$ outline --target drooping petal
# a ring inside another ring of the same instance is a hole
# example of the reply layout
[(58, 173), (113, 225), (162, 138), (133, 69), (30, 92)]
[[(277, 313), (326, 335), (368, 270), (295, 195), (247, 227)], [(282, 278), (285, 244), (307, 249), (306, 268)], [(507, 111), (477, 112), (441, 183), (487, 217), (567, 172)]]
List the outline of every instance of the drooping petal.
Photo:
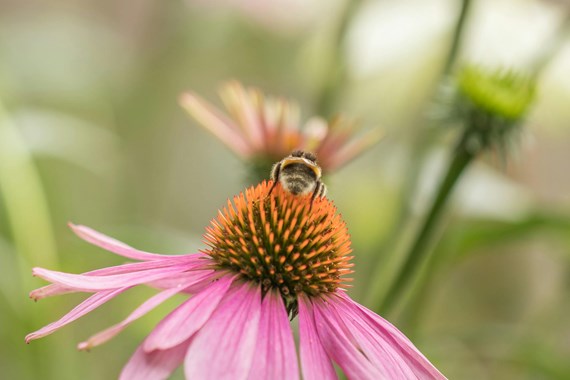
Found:
[(98, 276), (70, 274), (62, 272), (53, 271), (42, 268), (33, 268), (33, 275), (63, 286), (79, 291), (89, 292), (113, 289), (131, 286), (155, 281), (192, 268), (193, 264), (180, 263), (180, 264), (168, 267), (115, 275)]
[(125, 319), (119, 323), (92, 336), (87, 340), (78, 345), (78, 349), (82, 350), (86, 350), (102, 344), (111, 339), (125, 329), (130, 324), (139, 318), (143, 316), (162, 303), (169, 298), (185, 290), (203, 279), (200, 277), (196, 277), (194, 278), (188, 279), (186, 283), (178, 285), (172, 288), (162, 291), (149, 299), (136, 309)]
[(160, 260), (168, 258), (176, 258), (185, 259), (185, 255), (166, 255), (147, 252), (136, 249), (128, 245), (113, 238), (109, 237), (90, 228), (85, 226), (69, 223), (69, 226), (78, 237), (92, 244), (111, 252), (131, 259), (144, 261), (151, 260)]
[(330, 302), (327, 309), (330, 312), (331, 307), (335, 309), (335, 316), (339, 319), (339, 323), (343, 323), (352, 336), (355, 347), (364, 354), (366, 359), (387, 377), (395, 379), (405, 379), (416, 378), (416, 374), (408, 365), (398, 348), (371, 329), (358, 318), (351, 314), (336, 302)]
[(246, 379), (250, 370), (255, 349), (258, 332), (261, 304), (261, 292), (259, 286), (252, 287), (252, 284), (245, 283), (227, 293), (222, 301), (209, 320), (193, 338), (185, 359), (185, 373), (187, 379), (219, 379), (228, 378), (234, 380)]
[(161, 321), (145, 341), (144, 348), (147, 352), (167, 349), (177, 345), (188, 339), (206, 323), (218, 305), (230, 286), (233, 280), (233, 276), (224, 276), (214, 283), (182, 304)]
[(233, 117), (238, 123), (242, 130), (244, 135), (254, 151), (262, 149), (264, 125), (256, 112), (256, 108), (259, 109), (264, 106), (262, 102), (257, 102), (257, 106), (254, 104), (256, 96), (261, 96), (252, 89), (247, 90), (238, 83), (234, 81), (227, 84), (220, 92), (220, 96)]
[[(203, 276), (207, 273), (211, 273), (214, 271), (208, 268), (209, 260), (197, 260), (188, 263), (188, 267), (186, 271), (179, 274), (173, 274), (167, 278), (155, 280), (148, 283), (150, 285), (162, 289), (172, 288), (189, 281), (193, 278)], [(162, 267), (177, 266), (181, 263), (177, 260), (162, 260), (155, 261), (132, 263), (105, 268), (82, 273), (82, 275), (96, 276), (111, 275), (115, 275), (151, 269), (157, 269)], [(30, 298), (37, 300), (52, 296), (82, 291), (73, 287), (68, 287), (58, 284), (51, 284), (34, 290), (30, 294)]]
[(280, 294), (274, 291), (271, 291), (266, 294), (261, 307), (261, 313), (257, 343), (252, 366), (248, 378), (250, 380), (263, 380), (267, 379), (282, 380), (294, 380), (299, 378), (299, 374), (294, 340), (286, 309)]
[(381, 139), (384, 134), (382, 130), (375, 129), (364, 134), (349, 141), (339, 145), (330, 158), (326, 165), (328, 171), (334, 171), (352, 160), (363, 152), (376, 144)]
[(400, 365), (408, 367), (419, 379), (446, 379), (446, 377), (433, 366), (430, 362), (413, 344), (406, 336), (390, 323), (378, 315), (361, 305), (355, 302), (343, 292), (336, 293), (342, 301), (335, 304), (336, 309), (343, 314), (353, 322), (362, 334), (367, 334), (370, 338), (370, 342), (378, 344), (389, 344), (391, 348), (395, 350), (400, 360)]
[(50, 284), (34, 290), (29, 293), (29, 297), (35, 301), (41, 300), (41, 299), (53, 296), (59, 295), (76, 292), (76, 290), (56, 284)]
[(174, 287), (176, 287), (193, 279), (199, 279), (198, 281), (194, 282), (189, 286), (184, 289), (183, 293), (195, 294), (199, 292), (203, 289), (208, 286), (211, 281), (218, 277), (217, 271), (210, 269), (206, 270), (192, 270), (180, 273), (174, 274), (171, 276), (147, 283), (148, 285), (158, 289), (168, 289)]
[[(171, 266), (179, 263), (176, 261), (174, 262), (166, 260), (160, 261), (130, 263), (96, 270), (83, 273), (83, 275), (103, 275), (120, 274), (164, 267), (167, 266)], [(37, 300), (51, 296), (52, 296), (75, 292), (80, 291), (73, 287), (68, 287), (58, 284), (52, 284), (33, 290), (30, 294), (30, 298)]]
[(403, 379), (398, 377), (393, 377), (389, 367), (384, 373), (371, 363), (363, 352), (354, 343), (354, 338), (332, 307), (328, 307), (319, 300), (313, 301), (313, 307), (315, 323), (319, 337), (327, 353), (341, 368), (348, 378), (354, 379), (371, 380), (386, 378), (396, 380)]
[(265, 104), (265, 120), (267, 124), (267, 154), (281, 158), (288, 154), (294, 149), (301, 148), (303, 137), (299, 128), (300, 110), (298, 104), (282, 99), (266, 99)]
[(338, 379), (331, 361), (326, 352), (318, 335), (313, 313), (313, 307), (310, 300), (303, 296), (298, 297), (299, 307), (299, 323), (300, 345), (300, 354), (303, 377), (304, 380)]
[(183, 362), (184, 356), (188, 348), (190, 341), (185, 341), (179, 345), (166, 350), (158, 350), (151, 352), (146, 352), (143, 347), (145, 342), (142, 342), (123, 369), (118, 380), (160, 380), (167, 379), (172, 372)]
[(129, 288), (125, 287), (109, 291), (104, 291), (94, 294), (78, 305), (60, 319), (47, 325), (41, 329), (27, 335), (25, 339), (27, 344), (32, 340), (46, 336), (54, 332), (64, 326), (76, 320), (100, 306), (107, 302)]
[(183, 94), (180, 98), (180, 103), (185, 110), (190, 114), (205, 128), (217, 137), (232, 150), (241, 156), (246, 157), (251, 154), (251, 149), (247, 142), (239, 131), (239, 127), (235, 123), (220, 112), (214, 107), (203, 99), (192, 93), (188, 92)]

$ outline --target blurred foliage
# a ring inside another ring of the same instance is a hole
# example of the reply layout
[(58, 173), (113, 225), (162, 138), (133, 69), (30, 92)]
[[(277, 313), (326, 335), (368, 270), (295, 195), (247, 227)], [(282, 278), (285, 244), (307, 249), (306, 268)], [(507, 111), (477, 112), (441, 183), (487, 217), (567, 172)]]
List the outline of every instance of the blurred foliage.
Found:
[[(388, 278), (423, 216), (443, 167), (437, 153), (450, 150), (454, 132), (433, 128), (426, 117), (445, 62), (460, 2), (452, 0), (360, 1), (343, 27), (344, 1), (290, 2), (260, 10), (249, 0), (231, 2), (177, 1), (22, 2), (7, 0), (0, 3), (0, 377), (8, 379), (114, 379), (139, 342), (180, 299), (172, 300), (125, 331), (120, 337), (88, 354), (74, 350), (77, 342), (123, 318), (154, 291), (147, 289), (136, 290), (49, 337), (25, 346), (24, 335), (60, 317), (81, 299), (72, 295), (33, 303), (26, 294), (45, 282), (31, 277), (31, 267), (43, 264), (60, 271), (80, 272), (124, 262), (79, 240), (65, 227), (68, 221), (85, 224), (142, 249), (164, 253), (193, 252), (201, 248), (202, 230), (228, 198), (242, 190), (247, 174), (241, 162), (187, 117), (176, 99), (188, 88), (212, 100), (219, 85), (232, 78), (299, 101), (304, 118), (318, 111), (345, 113), (370, 128), (380, 126), (388, 133), (383, 142), (327, 179), (330, 194), (349, 225), (356, 257), (354, 297), (369, 304), (373, 277)], [(556, 38), (558, 48), (550, 50), (537, 84), (537, 102), (524, 125), (527, 136), (515, 158), (507, 164), (489, 156), (480, 164), (496, 176), (479, 176), (477, 170), (469, 170), (453, 197), (453, 204), (435, 243), (435, 259), (424, 266), (424, 287), (412, 291), (405, 306), (386, 317), (411, 336), (421, 350), (451, 379), (569, 379), (570, 335), (570, 237), (570, 127), (570, 43), (558, 28), (570, 11), (566, 3), (535, 0), (474, 0), (458, 59), (484, 64), (532, 67), (543, 46)], [(334, 77), (333, 96), (322, 97), (327, 76)], [(343, 61), (331, 66), (330, 56)]]

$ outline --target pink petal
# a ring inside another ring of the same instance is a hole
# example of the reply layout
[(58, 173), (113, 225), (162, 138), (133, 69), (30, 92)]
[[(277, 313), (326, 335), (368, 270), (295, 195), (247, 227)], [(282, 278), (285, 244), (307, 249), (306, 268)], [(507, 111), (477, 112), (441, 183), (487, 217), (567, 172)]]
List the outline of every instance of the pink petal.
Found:
[(25, 339), (27, 344), (32, 340), (46, 336), (54, 332), (64, 326), (74, 321), (88, 313), (107, 302), (129, 288), (120, 288), (109, 291), (102, 291), (91, 296), (81, 303), (60, 319), (34, 332), (27, 335)]
[(299, 323), (300, 345), (300, 355), (303, 377), (304, 380), (338, 379), (331, 361), (325, 350), (317, 333), (313, 312), (313, 307), (310, 300), (303, 296), (298, 297), (299, 309)]
[[(88, 350), (94, 347), (102, 344), (113, 338), (122, 331), (130, 324), (146, 314), (169, 298), (182, 291), (188, 286), (192, 285), (192, 283), (188, 283), (164, 291), (157, 294), (146, 301), (136, 309), (125, 319), (119, 323), (91, 337), (86, 341), (79, 344), (77, 349), (84, 350)], [(200, 280), (195, 279), (195, 282)]]
[(75, 232), (77, 236), (88, 242), (111, 252), (131, 259), (144, 261), (149, 260), (161, 260), (167, 258), (179, 258), (184, 259), (185, 255), (165, 255), (146, 252), (138, 250), (126, 244), (98, 232), (88, 227), (80, 225), (75, 225), (69, 222), (69, 227)]
[(147, 283), (148, 285), (159, 289), (167, 289), (179, 286), (179, 284), (187, 282), (194, 278), (199, 278), (199, 281), (194, 282), (183, 291), (184, 293), (195, 294), (199, 292), (209, 285), (211, 281), (215, 280), (216, 278), (220, 276), (220, 272), (213, 270), (193, 270), (172, 275), (172, 276)]
[[(249, 92), (238, 83), (234, 81), (228, 84), (220, 94), (226, 106), (241, 127), (245, 135), (252, 146), (253, 150), (258, 151), (262, 148), (263, 140), (263, 134), (264, 128), (256, 111), (256, 107), (253, 103), (253, 96), (256, 96), (254, 91)], [(262, 103), (258, 106), (262, 107)]]
[[(83, 275), (100, 275), (119, 274), (133, 272), (148, 269), (154, 269), (166, 266), (173, 266), (173, 261), (163, 260), (159, 262), (146, 262), (132, 263), (116, 266), (101, 269), (83, 273)], [(63, 286), (58, 284), (52, 284), (33, 290), (30, 294), (30, 298), (37, 300), (51, 296), (59, 295), (69, 293), (77, 292), (77, 289)], [(175, 264), (179, 264), (176, 260)]]
[(250, 370), (254, 355), (259, 324), (261, 304), (260, 286), (253, 287), (248, 282), (228, 292), (209, 320), (194, 337), (185, 359), (185, 373), (187, 379), (228, 379), (237, 380), (246, 379)]
[(29, 297), (35, 301), (45, 298), (53, 296), (59, 295), (76, 292), (76, 290), (59, 285), (55, 284), (50, 284), (34, 290), (29, 293)]
[(42, 268), (33, 268), (33, 275), (75, 290), (87, 292), (113, 289), (131, 286), (155, 281), (190, 269), (194, 264), (179, 263), (181, 264), (170, 267), (168, 267), (115, 275), (100, 276), (80, 275), (70, 274), (62, 272), (52, 271)]
[(213, 134), (237, 154), (243, 157), (248, 157), (251, 153), (251, 149), (235, 123), (222, 114), (213, 106), (204, 100), (192, 93), (184, 93), (180, 98), (180, 105), (189, 113), (205, 128)]
[(385, 377), (396, 379), (405, 379), (416, 378), (414, 371), (409, 367), (404, 358), (399, 351), (398, 348), (371, 329), (355, 315), (351, 315), (349, 310), (335, 302), (330, 302), (329, 307), (334, 307), (339, 317), (344, 323), (353, 338), (355, 347), (364, 354), (368, 361), (378, 369)]
[(282, 157), (288, 154), (295, 148), (300, 148), (302, 137), (299, 128), (299, 110), (298, 105), (281, 99), (272, 102), (266, 101), (265, 114), (265, 118), (267, 125), (266, 129), (268, 134), (267, 141), (268, 151), (273, 153), (273, 155), (278, 155)]
[(172, 372), (182, 363), (190, 342), (187, 341), (177, 346), (167, 350), (159, 350), (151, 352), (146, 352), (143, 348), (144, 342), (139, 346), (122, 371), (119, 380), (158, 380), (167, 379)]
[(257, 343), (252, 366), (248, 378), (250, 380), (262, 380), (266, 379), (285, 380), (294, 380), (299, 378), (299, 374), (294, 340), (287, 313), (283, 302), (281, 296), (278, 292), (271, 291), (266, 294), (261, 307), (261, 313)]
[[(174, 260), (164, 259), (164, 260), (144, 262), (132, 263), (116, 266), (95, 270), (83, 273), (82, 275), (97, 276), (126, 273), (171, 266), (180, 265), (180, 260)], [(185, 272), (178, 275), (174, 274), (167, 279), (154, 280), (151, 285), (156, 283), (160, 283), (159, 288), (169, 288), (177, 286), (181, 283), (183, 283), (191, 277), (201, 275), (199, 272), (206, 272), (203, 268), (209, 267), (209, 261), (205, 259), (203, 254), (187, 255), (190, 256), (199, 256), (200, 258), (192, 259), (188, 260), (189, 269), (192, 272)], [(57, 284), (52, 284), (33, 290), (30, 294), (30, 298), (37, 300), (51, 296), (53, 296), (80, 291), (78, 289)], [(207, 271), (212, 273), (212, 270)]]
[(335, 310), (320, 300), (313, 301), (313, 307), (315, 323), (319, 337), (328, 354), (341, 368), (348, 378), (373, 380), (377, 379), (388, 378), (392, 380), (401, 379), (390, 376), (391, 373), (382, 372), (370, 362), (364, 353), (353, 343), (354, 339)]
[(409, 339), (390, 323), (376, 314), (355, 302), (351, 299), (343, 292), (338, 292), (339, 297), (344, 301), (335, 304), (338, 310), (346, 313), (349, 318), (359, 325), (361, 330), (374, 337), (376, 342), (383, 341), (391, 345), (391, 347), (397, 351), (400, 358), (416, 375), (419, 379), (446, 379), (413, 344)]
[(144, 349), (148, 352), (158, 349), (161, 350), (167, 349), (177, 345), (188, 339), (206, 323), (214, 311), (232, 283), (234, 278), (229, 276), (224, 276), (199, 293), (182, 304), (161, 321), (145, 341)]
[(341, 146), (335, 149), (335, 150), (331, 155), (326, 165), (329, 171), (335, 170), (349, 162), (357, 156), (377, 143), (381, 139), (384, 134), (380, 129), (374, 129), (365, 134), (345, 143)]

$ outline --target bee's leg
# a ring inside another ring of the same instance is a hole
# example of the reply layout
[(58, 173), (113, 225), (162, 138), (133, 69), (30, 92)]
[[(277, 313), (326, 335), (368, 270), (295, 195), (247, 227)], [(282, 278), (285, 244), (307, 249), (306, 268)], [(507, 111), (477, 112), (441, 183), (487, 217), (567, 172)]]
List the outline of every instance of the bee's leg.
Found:
[(268, 193), (268, 197), (270, 196), (274, 188), (275, 188), (278, 181), (276, 180), (275, 179)]
[(318, 196), (321, 197), (325, 197), (327, 193), (327, 188), (325, 184), (321, 182), (320, 183), (320, 190)]
[(313, 203), (316, 197), (319, 196), (322, 190), (322, 186), (324, 186), (325, 185), (318, 181), (313, 192), (311, 196), (311, 200), (310, 204), (309, 211), (312, 209)]
[(281, 168), (281, 162), (277, 163), (272, 167), (271, 174), (271, 178), (273, 181), (273, 183), (268, 194), (269, 197), (279, 181), (280, 172)]

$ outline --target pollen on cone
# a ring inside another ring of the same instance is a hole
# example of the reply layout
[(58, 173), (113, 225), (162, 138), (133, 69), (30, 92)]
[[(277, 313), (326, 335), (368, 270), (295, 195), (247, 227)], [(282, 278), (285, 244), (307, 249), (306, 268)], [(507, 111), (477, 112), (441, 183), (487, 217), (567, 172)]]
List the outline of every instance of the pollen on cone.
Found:
[(326, 198), (316, 198), (294, 195), (284, 190), (278, 185), (271, 190), (273, 182), (264, 182), (245, 191), (237, 196), (223, 208), (207, 229), (204, 239), (210, 248), (204, 252), (213, 258), (221, 269), (227, 269), (240, 274), (245, 279), (260, 283), (266, 291), (272, 288), (279, 290), (283, 297), (293, 297), (301, 293), (311, 296), (334, 291), (350, 280), (344, 277), (352, 272), (350, 239), (345, 223), (332, 202)]

